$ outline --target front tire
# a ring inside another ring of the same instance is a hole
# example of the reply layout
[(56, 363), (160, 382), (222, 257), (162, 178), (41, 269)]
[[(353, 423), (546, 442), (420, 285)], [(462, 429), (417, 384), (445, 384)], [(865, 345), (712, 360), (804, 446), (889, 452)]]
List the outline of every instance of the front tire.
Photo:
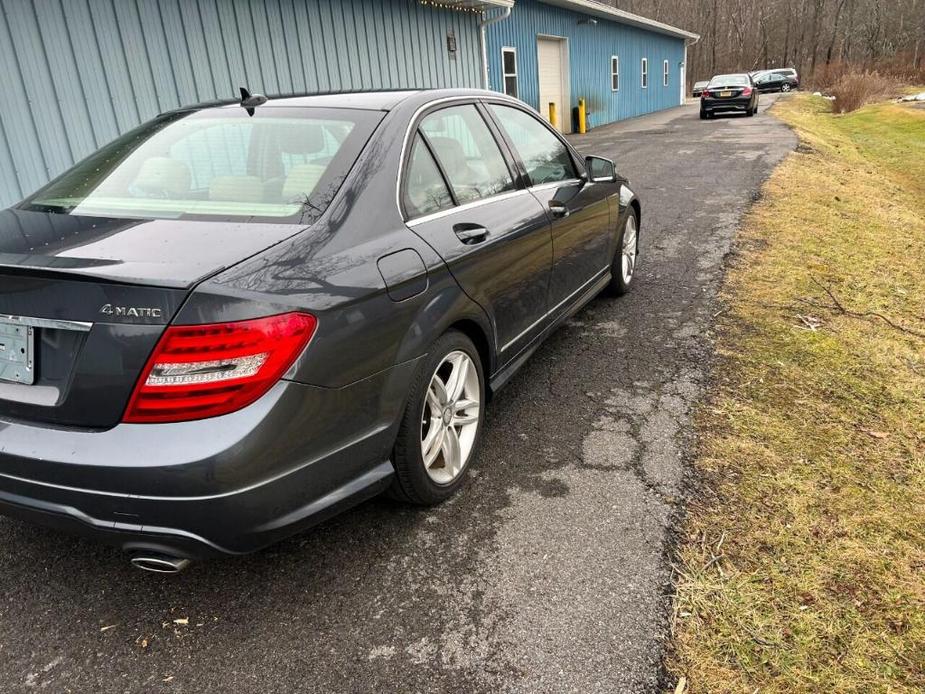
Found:
[(788, 84), (783, 84), (780, 91), (785, 93), (791, 91), (791, 86)]
[(606, 291), (613, 296), (622, 296), (630, 290), (637, 266), (638, 256), (638, 217), (635, 209), (629, 208), (617, 241), (617, 251), (612, 262), (611, 273), (611, 280)]
[(486, 398), (485, 378), (479, 354), (471, 340), (463, 333), (453, 330), (438, 339), (416, 372), (393, 452), (393, 463), (396, 475), (389, 492), (394, 498), (419, 505), (437, 505), (453, 495), (465, 484), (465, 472), (480, 443)]

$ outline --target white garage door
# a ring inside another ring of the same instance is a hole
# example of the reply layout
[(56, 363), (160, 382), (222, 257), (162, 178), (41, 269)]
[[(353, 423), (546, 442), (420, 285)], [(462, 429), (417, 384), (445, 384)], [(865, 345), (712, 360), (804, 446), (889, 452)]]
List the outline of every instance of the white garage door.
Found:
[(538, 60), (540, 107), (540, 111), (548, 120), (549, 114), (549, 104), (555, 102), (558, 122), (557, 126), (560, 131), (566, 133), (570, 132), (572, 119), (568, 107), (569, 102), (566, 87), (565, 76), (567, 72), (567, 44), (564, 40), (541, 38), (538, 41)]

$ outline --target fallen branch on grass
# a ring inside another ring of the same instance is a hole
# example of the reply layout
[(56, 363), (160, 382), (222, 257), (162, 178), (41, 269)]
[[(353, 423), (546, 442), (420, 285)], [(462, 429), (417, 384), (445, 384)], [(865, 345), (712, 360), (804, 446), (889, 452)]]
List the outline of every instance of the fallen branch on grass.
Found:
[(906, 327), (894, 321), (890, 318), (878, 312), (870, 311), (860, 312), (851, 310), (845, 307), (831, 289), (814, 277), (810, 279), (827, 294), (832, 303), (828, 308), (837, 312), (842, 315), (863, 320), (869, 320), (874, 318), (878, 318), (894, 329), (921, 339), (925, 339), (925, 333), (911, 328)]

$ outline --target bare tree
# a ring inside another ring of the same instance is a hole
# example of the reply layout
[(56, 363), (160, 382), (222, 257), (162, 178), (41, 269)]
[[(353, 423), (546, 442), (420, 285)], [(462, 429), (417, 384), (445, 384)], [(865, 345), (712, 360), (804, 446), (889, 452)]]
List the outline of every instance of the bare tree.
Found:
[(607, 0), (608, 4), (698, 33), (703, 38), (690, 50), (687, 75), (692, 80), (705, 78), (720, 72), (785, 66), (797, 68), (810, 81), (814, 75), (824, 75), (843, 65), (909, 73), (923, 68), (923, 38), (925, 34), (925, 0)]

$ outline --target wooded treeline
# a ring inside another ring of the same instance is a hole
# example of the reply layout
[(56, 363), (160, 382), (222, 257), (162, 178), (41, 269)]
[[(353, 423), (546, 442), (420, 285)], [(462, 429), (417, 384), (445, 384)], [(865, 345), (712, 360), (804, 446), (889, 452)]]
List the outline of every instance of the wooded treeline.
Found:
[(925, 0), (609, 0), (608, 4), (700, 34), (702, 40), (690, 49), (688, 76), (690, 80), (705, 79), (721, 72), (779, 67), (796, 67), (806, 82), (815, 76), (820, 82), (845, 69), (875, 69), (898, 75), (911, 75), (925, 67)]

